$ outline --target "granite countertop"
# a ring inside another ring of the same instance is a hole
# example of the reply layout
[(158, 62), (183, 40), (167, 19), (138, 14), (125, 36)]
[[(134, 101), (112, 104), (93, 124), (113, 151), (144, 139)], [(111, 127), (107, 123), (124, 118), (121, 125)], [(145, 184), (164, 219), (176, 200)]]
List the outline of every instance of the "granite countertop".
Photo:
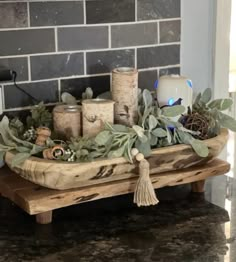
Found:
[[(78, 262), (110, 262), (151, 262), (155, 261), (166, 262), (211, 262), (220, 261), (219, 257), (227, 253), (227, 241), (221, 225), (229, 220), (228, 214), (225, 210), (206, 201), (201, 194), (187, 196), (189, 192), (189, 187), (182, 187), (181, 192), (185, 191), (185, 198), (177, 200), (181, 195), (177, 189), (171, 191), (175, 196), (175, 202), (170, 199), (169, 190), (163, 193), (168, 196), (157, 206), (142, 208), (138, 208), (132, 204), (132, 195), (117, 197), (74, 206), (55, 211), (53, 224), (43, 226), (35, 224), (34, 218), (29, 216), (5, 199), (1, 197), (0, 204), (0, 262), (34, 261), (39, 262), (59, 262), (63, 261)], [(161, 191), (157, 197), (162, 198)]]

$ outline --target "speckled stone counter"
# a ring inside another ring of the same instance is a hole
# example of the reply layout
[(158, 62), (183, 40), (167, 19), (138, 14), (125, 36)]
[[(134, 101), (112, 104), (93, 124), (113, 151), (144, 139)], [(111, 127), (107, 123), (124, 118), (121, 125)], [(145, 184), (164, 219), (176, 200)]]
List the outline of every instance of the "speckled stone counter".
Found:
[(55, 262), (67, 261), (72, 262), (137, 262), (159, 261), (168, 262), (210, 262), (221, 261), (220, 258), (227, 253), (227, 241), (221, 225), (229, 220), (228, 214), (225, 210), (206, 201), (202, 195), (189, 195), (189, 187), (183, 187), (170, 190), (158, 191), (158, 197), (162, 200), (158, 206), (143, 208), (137, 208), (132, 203), (132, 195), (112, 198), (55, 211), (53, 224), (43, 226), (35, 224), (34, 218), (29, 216), (5, 199), (1, 197), (0, 204), (0, 262), (16, 262), (20, 261)]

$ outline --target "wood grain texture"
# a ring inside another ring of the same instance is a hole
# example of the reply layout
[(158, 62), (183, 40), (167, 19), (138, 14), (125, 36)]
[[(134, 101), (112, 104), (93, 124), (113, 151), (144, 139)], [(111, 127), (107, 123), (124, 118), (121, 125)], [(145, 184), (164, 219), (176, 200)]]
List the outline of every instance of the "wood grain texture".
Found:
[[(54, 190), (41, 187), (27, 181), (26, 181), (13, 173), (0, 179), (0, 193), (3, 192), (5, 196), (9, 198), (29, 214), (37, 214), (42, 213), (63, 207), (104, 198), (130, 193), (134, 191), (137, 181), (137, 177), (135, 177), (118, 181), (109, 182), (102, 184), (83, 187), (84, 188), (65, 190)], [(167, 186), (172, 186), (200, 181), (212, 176), (221, 175), (226, 173), (229, 171), (230, 167), (229, 163), (218, 159), (216, 159), (205, 165), (197, 166), (176, 171), (170, 171), (158, 174), (153, 174), (151, 178), (154, 188), (159, 188)], [(19, 183), (19, 188), (16, 187)]]
[[(97, 160), (87, 163), (71, 163), (59, 161), (48, 160), (32, 157), (25, 161), (23, 165), (11, 169), (24, 178), (39, 185), (49, 188), (62, 190), (100, 184), (113, 181), (132, 178), (138, 176), (138, 162), (131, 164), (124, 158), (115, 158), (111, 159)], [(190, 146), (181, 144), (153, 150), (151, 155), (148, 159), (150, 166), (150, 175), (172, 170), (176, 170), (193, 166), (197, 164), (201, 164), (205, 163), (219, 155), (226, 143), (228, 138), (228, 133), (227, 129), (222, 129), (220, 135), (214, 138), (203, 141), (209, 148), (210, 152), (208, 158), (202, 158), (197, 155)], [(11, 160), (14, 155), (13, 153), (8, 152), (5, 159), (9, 166), (10, 167)]]

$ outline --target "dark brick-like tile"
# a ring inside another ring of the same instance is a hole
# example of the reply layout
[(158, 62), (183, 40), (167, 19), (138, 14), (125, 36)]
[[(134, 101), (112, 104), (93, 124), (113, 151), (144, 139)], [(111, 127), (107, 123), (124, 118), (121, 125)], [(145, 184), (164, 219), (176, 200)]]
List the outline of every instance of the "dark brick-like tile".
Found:
[(180, 45), (165, 45), (167, 46), (162, 46), (143, 48), (139, 48), (137, 51), (137, 62), (138, 68), (142, 68), (155, 67), (171, 65), (179, 64), (180, 62)]
[(83, 93), (87, 87), (91, 87), (92, 88), (94, 93), (94, 97), (95, 97), (102, 93), (110, 90), (110, 75), (106, 75), (108, 76), (103, 76), (85, 77), (81, 78), (69, 79), (61, 80), (61, 92), (68, 92), (74, 96), (78, 99), (80, 99)]
[(0, 31), (0, 56), (15, 55), (28, 54), (37, 53), (41, 53), (55, 51), (54, 29), (30, 29), (28, 30), (22, 30)]
[(20, 3), (0, 3), (0, 28), (13, 28), (26, 27), (28, 26), (27, 11), (27, 3), (22, 3), (18, 2)]
[(125, 49), (127, 50), (113, 50), (107, 51), (93, 52), (87, 53), (86, 58), (87, 56), (87, 72), (88, 74), (107, 73), (111, 72), (113, 68), (120, 67), (134, 67), (134, 50), (130, 49)]
[(154, 84), (158, 77), (158, 75), (157, 70), (148, 70), (150, 71), (145, 71), (139, 72), (138, 77), (138, 87), (142, 89), (147, 89), (153, 91), (154, 91)]
[(87, 22), (88, 24), (105, 23), (124, 22), (131, 21), (135, 21), (135, 0), (87, 0), (86, 3), (86, 14)]
[(180, 41), (181, 25), (180, 19), (176, 21), (168, 21), (160, 22), (160, 41), (161, 43), (170, 42), (176, 42)]
[(144, 24), (140, 24), (120, 25), (116, 25), (111, 27), (111, 39), (112, 47), (120, 47), (129, 46), (146, 45), (153, 44), (157, 43), (157, 23), (146, 23)]
[(80, 75), (84, 73), (83, 60), (83, 54), (81, 53), (70, 53), (66, 54), (46, 55), (37, 56), (33, 56), (30, 58), (31, 62), (31, 72), (32, 80), (45, 79), (61, 77), (76, 75)]
[(25, 57), (21, 57), (17, 58), (4, 58), (0, 59), (0, 71), (1, 69), (1, 68), (16, 71), (17, 75), (17, 81), (24, 81), (28, 80), (28, 65), (27, 58)]
[(83, 1), (66, 1), (58, 2), (60, 1), (55, 1), (53, 2), (34, 2), (30, 3), (30, 14), (31, 26), (41, 26), (60, 25), (77, 24), (81, 24), (84, 22), (83, 11)]
[(138, 4), (137, 8), (138, 12), (138, 20), (149, 20), (156, 19), (171, 18), (180, 17), (180, 0), (138, 0), (137, 4)]
[[(44, 103), (55, 102), (59, 101), (58, 100), (58, 81), (49, 81), (45, 82), (40, 82), (21, 84), (19, 86), (40, 101), (44, 101)], [(35, 102), (25, 94), (14, 86), (15, 85), (10, 85), (8, 86), (4, 86), (5, 104), (5, 108), (7, 109), (11, 108), (28, 106), (36, 104), (35, 103)]]
[(108, 27), (106, 26), (91, 26), (93, 27), (63, 28), (59, 28), (58, 31), (58, 47), (60, 51), (63, 50), (83, 50), (104, 48), (108, 48)]
[(165, 75), (178, 74), (179, 76), (180, 72), (180, 67), (174, 67), (172, 68), (164, 68), (159, 70), (159, 76)]

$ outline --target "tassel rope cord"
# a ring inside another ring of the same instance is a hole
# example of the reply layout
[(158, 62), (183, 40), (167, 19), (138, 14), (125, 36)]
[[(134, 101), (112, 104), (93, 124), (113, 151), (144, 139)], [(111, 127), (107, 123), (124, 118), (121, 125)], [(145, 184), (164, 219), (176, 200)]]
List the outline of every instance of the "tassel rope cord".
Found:
[(147, 206), (154, 205), (158, 204), (159, 201), (156, 196), (155, 191), (150, 178), (150, 166), (149, 162), (145, 159), (143, 154), (139, 153), (138, 152), (136, 148), (133, 152), (133, 155), (139, 163), (139, 178), (136, 185), (134, 193), (134, 203), (136, 203), (138, 207), (143, 206)]

